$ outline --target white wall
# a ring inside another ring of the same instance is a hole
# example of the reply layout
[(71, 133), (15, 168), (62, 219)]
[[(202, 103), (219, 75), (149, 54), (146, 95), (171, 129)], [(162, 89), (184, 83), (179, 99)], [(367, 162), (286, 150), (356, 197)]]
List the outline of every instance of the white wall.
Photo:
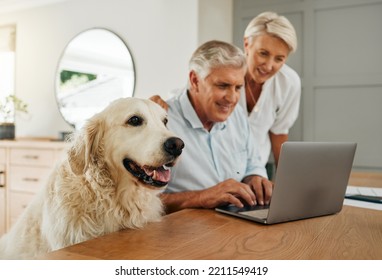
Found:
[[(217, 36), (213, 31), (216, 25), (207, 26), (203, 30), (203, 40), (214, 39), (226, 40), (230, 38), (232, 27), (230, 20), (220, 20), (219, 17), (228, 18), (232, 13), (232, 0), (217, 1), (213, 0), (99, 0), (73, 0), (11, 13), (1, 13), (0, 25), (16, 24), (17, 28), (16, 42), (17, 46), (16, 79), (16, 95), (29, 103), (30, 113), (30, 119), (18, 117), (16, 121), (16, 137), (57, 137), (60, 131), (72, 130), (62, 118), (57, 107), (54, 92), (55, 73), (59, 58), (67, 43), (77, 34), (92, 27), (103, 27), (113, 31), (123, 38), (132, 53), (136, 70), (136, 96), (144, 98), (148, 97), (155, 93), (165, 94), (172, 89), (183, 86), (186, 82), (188, 59), (200, 42), (199, 27), (199, 22), (208, 22), (209, 15), (213, 14), (217, 22), (223, 22), (222, 29)], [(201, 5), (205, 6), (201, 15), (197, 14)], [(214, 5), (207, 5), (209, 1)], [(215, 11), (214, 7), (221, 7)]]
[(217, 39), (232, 43), (233, 37), (233, 0), (199, 0), (199, 6), (198, 11), (199, 15), (198, 28), (198, 39), (199, 45), (209, 40)]

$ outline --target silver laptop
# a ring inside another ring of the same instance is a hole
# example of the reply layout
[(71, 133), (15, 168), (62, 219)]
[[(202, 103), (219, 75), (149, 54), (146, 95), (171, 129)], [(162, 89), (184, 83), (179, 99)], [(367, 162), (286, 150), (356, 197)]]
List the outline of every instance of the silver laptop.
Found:
[(269, 206), (246, 206), (242, 209), (232, 205), (217, 207), (216, 211), (265, 224), (272, 224), (303, 219), (332, 214), (337, 213), (341, 211), (348, 182), (353, 163), (357, 143), (302, 142), (285, 142), (282, 146), (277, 170), (275, 180), (272, 198)]

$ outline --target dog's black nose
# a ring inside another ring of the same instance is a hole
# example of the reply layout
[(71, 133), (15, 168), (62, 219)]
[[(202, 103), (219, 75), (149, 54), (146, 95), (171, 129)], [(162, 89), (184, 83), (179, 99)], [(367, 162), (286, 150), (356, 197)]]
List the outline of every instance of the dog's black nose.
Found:
[(184, 149), (184, 143), (180, 138), (174, 137), (169, 137), (164, 143), (164, 147), (165, 151), (174, 156), (179, 156), (182, 152), (183, 147)]

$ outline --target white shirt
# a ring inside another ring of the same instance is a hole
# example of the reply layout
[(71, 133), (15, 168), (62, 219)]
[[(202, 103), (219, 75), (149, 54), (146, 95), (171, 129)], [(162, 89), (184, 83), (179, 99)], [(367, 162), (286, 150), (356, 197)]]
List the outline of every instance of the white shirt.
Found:
[[(285, 63), (282, 68), (272, 77), (264, 83), (261, 94), (257, 103), (249, 115), (249, 122), (253, 132), (256, 142), (259, 147), (261, 161), (264, 166), (268, 161), (271, 150), (271, 144), (269, 136), (269, 131), (275, 134), (288, 134), (289, 130), (293, 125), (298, 116), (301, 91), (301, 81), (297, 73)], [(240, 100), (240, 104), (248, 114), (246, 103), (245, 87), (242, 88)]]
[(248, 175), (258, 175), (268, 177), (264, 166), (260, 162), (260, 158), (249, 126), (248, 119), (241, 107), (237, 106), (225, 122), (215, 123), (210, 132), (205, 129), (192, 106), (187, 94), (187, 90), (182, 90), (184, 91), (166, 102), (169, 106), (167, 127), (185, 142), (185, 146), (181, 155), (177, 163), (172, 169), (171, 179), (165, 192), (175, 192), (197, 190), (202, 190), (213, 186), (227, 179), (231, 178), (240, 182)]

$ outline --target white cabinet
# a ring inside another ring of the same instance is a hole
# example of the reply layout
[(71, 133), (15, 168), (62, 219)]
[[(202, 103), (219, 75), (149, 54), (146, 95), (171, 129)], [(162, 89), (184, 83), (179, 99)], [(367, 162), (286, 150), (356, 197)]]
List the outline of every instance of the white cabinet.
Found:
[(0, 201), (3, 202), (0, 206), (0, 235), (1, 233), (1, 224), (3, 224), (3, 231), (7, 231), (13, 225), (41, 187), (43, 187), (56, 163), (62, 156), (68, 144), (63, 142), (41, 141), (0, 141), (0, 164), (3, 157), (3, 175), (4, 185), (0, 190)]
[(5, 233), (6, 225), (6, 209), (5, 190), (5, 170), (6, 156), (6, 150), (2, 148), (0, 148), (0, 236), (4, 234)]
[(5, 233), (6, 225), (6, 221), (5, 200), (5, 192), (4, 187), (0, 187), (0, 236), (4, 234)]
[(56, 155), (55, 150), (51, 149), (33, 148), (20, 148), (16, 147), (10, 149), (9, 170), (9, 212), (10, 226), (12, 226), (23, 211), (27, 206), (34, 196), (43, 185), (51, 172), (53, 166), (52, 166), (56, 159)]

